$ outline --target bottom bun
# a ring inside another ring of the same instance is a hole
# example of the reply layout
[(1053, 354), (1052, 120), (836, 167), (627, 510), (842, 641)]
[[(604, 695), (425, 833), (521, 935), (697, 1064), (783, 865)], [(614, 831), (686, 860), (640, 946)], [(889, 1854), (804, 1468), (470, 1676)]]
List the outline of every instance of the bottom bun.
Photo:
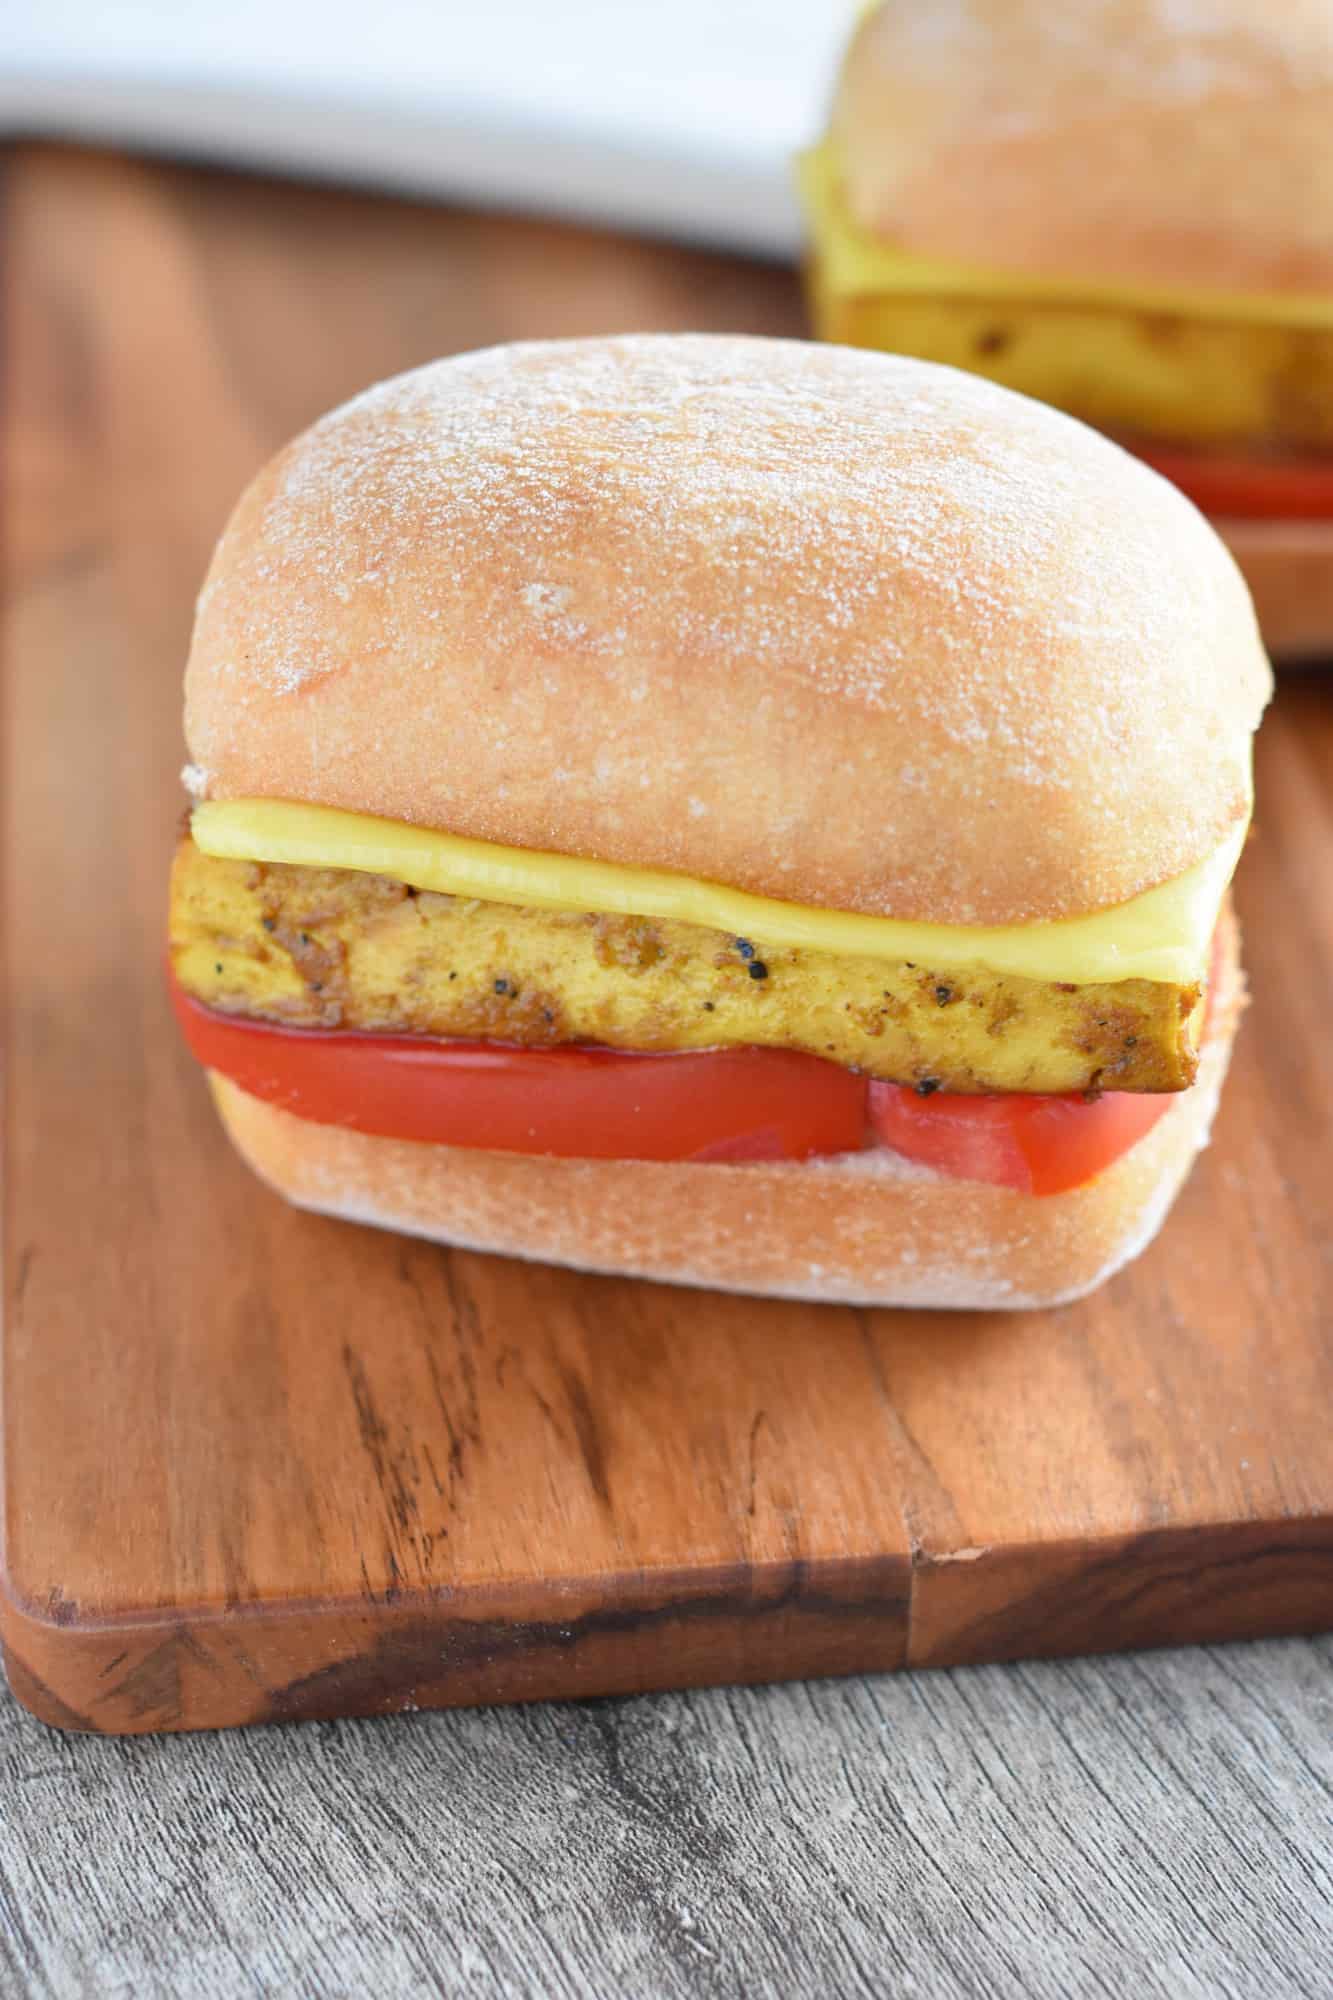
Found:
[(883, 1148), (804, 1163), (710, 1164), (580, 1161), (496, 1153), (381, 1138), (312, 1123), (247, 1095), (215, 1073), (210, 1079), (224, 1123), (245, 1160), (274, 1188), (302, 1207), (471, 1249), (677, 1283), (811, 1300), (883, 1306), (1008, 1309), (1060, 1304), (1086, 1294), (1144, 1249), (1155, 1235), (1210, 1130), (1243, 999), (1236, 926), (1228, 908), (1223, 914), (1214, 998), (1198, 1079), (1135, 1146), (1093, 1181), (1061, 1195), (1040, 1197), (941, 1176)]
[(1251, 590), (1264, 642), (1270, 651), (1291, 659), (1333, 655), (1333, 521), (1231, 520), (1212, 522), (1242, 571)]

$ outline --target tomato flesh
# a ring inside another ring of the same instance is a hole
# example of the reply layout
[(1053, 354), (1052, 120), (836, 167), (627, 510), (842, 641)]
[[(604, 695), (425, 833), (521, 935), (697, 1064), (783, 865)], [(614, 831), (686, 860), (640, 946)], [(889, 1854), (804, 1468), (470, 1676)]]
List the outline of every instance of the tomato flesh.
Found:
[(867, 1084), (862, 1076), (802, 1052), (752, 1048), (649, 1054), (576, 1047), (535, 1050), (505, 1045), (284, 1027), (228, 1015), (190, 998), (173, 982), (173, 1001), (188, 1044), (197, 1059), (247, 1092), (308, 1120), (401, 1139), (560, 1157), (670, 1161), (798, 1160), (862, 1148), (865, 1141)]
[(950, 1177), (996, 1184), (1036, 1195), (1058, 1194), (1094, 1178), (1149, 1131), (1172, 1104), (1171, 1095), (1108, 1093), (1091, 1102), (1078, 1095), (920, 1095), (908, 1087), (873, 1080), (868, 1087), (871, 1128), (885, 1145)]
[(1263, 459), (1133, 443), (1129, 446), (1137, 456), (1180, 488), (1205, 514), (1216, 518), (1333, 519), (1333, 456), (1322, 459)]

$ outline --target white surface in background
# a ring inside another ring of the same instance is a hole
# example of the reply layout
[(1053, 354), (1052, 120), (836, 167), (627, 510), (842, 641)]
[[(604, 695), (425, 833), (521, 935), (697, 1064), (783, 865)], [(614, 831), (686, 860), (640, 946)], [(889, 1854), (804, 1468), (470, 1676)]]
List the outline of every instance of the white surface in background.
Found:
[(837, 54), (860, 0), (463, 0), (225, 0), (0, 0), (0, 129), (165, 149), (200, 158), (587, 217), (781, 254), (794, 252), (801, 233), (790, 181), (790, 154), (817, 132)]

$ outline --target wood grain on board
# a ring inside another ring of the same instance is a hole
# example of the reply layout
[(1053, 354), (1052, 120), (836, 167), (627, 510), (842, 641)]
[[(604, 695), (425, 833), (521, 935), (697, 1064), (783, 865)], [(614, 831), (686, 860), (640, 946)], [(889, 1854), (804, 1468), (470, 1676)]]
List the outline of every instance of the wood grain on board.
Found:
[(41, 1716), (79, 1728), (139, 1730), (982, 1659), (1333, 1625), (1333, 1183), (1326, 1132), (1333, 1087), (1333, 692), (1314, 677), (1287, 682), (1260, 741), (1261, 820), (1238, 884), (1254, 998), (1211, 1150), (1146, 1258), (1085, 1304), (1051, 1315), (887, 1314), (720, 1297), (449, 1252), (296, 1213), (265, 1191), (233, 1157), (169, 1021), (160, 973), (166, 867), (179, 808), (179, 684), (195, 589), (225, 513), (247, 476), (291, 432), (365, 382), (450, 350), (523, 335), (691, 325), (797, 333), (800, 303), (789, 273), (593, 232), (413, 206), (36, 147), (9, 164), (5, 314), (4, 1048), (6, 1060), (3, 1635), (12, 1685)]

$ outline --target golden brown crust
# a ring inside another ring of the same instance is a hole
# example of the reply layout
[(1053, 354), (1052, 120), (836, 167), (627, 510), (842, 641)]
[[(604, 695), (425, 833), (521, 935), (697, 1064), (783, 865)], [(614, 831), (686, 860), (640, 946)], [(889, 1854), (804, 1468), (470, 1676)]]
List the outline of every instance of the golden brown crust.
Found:
[(865, 19), (850, 44), (835, 97), (831, 123), (852, 211), (863, 226), (915, 252), (997, 268), (1238, 292), (1329, 294), (1333, 286), (1333, 17), (1325, 0), (1196, 0), (1187, 12), (1148, 0), (893, 0)]
[(1221, 520), (1213, 523), (1230, 549), (1250, 588), (1266, 646), (1285, 659), (1333, 657), (1333, 521), (1236, 520)]
[(991, 1308), (1051, 1305), (1083, 1294), (1140, 1251), (1155, 1234), (1210, 1127), (1243, 999), (1235, 922), (1224, 912), (1216, 998), (1197, 1085), (1179, 1097), (1148, 1135), (1095, 1181), (1063, 1195), (1037, 1198), (994, 1187), (949, 1181), (880, 1151), (808, 1165), (670, 1165), (550, 1160), (391, 1141), (312, 1124), (247, 1096), (215, 1076), (212, 1084), (227, 1129), (246, 1160), (270, 1185), (303, 1207), (478, 1249), (687, 1284), (863, 1304)]
[(514, 845), (675, 869), (808, 904), (964, 924), (1050, 919), (1115, 905), (1199, 861), (1247, 811), (1249, 746), (1270, 682), (1242, 582), (1205, 523), (1168, 485), (1078, 423), (969, 375), (899, 358), (801, 343), (701, 335), (532, 344), (455, 358), (381, 386), (317, 424), (258, 476), (224, 534), (202, 595), (187, 676), (187, 731), (200, 785), (214, 798), (280, 797), (351, 808)]

